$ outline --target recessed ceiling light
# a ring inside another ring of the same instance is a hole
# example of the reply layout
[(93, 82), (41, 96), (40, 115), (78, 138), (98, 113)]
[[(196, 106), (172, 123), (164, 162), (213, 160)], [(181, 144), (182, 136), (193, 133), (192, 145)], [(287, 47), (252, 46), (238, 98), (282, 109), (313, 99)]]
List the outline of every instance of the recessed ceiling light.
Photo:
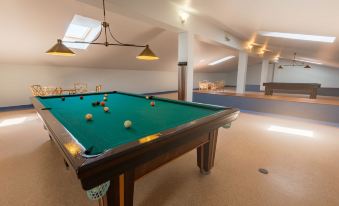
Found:
[(189, 17), (189, 14), (187, 12), (183, 11), (179, 11), (179, 16), (182, 24), (186, 23)]
[(271, 32), (261, 31), (257, 33), (260, 34), (258, 35), (271, 37), (284, 38), (293, 39), (309, 41), (315, 41), (319, 42), (332, 43), (335, 41), (336, 37), (326, 36), (311, 35), (299, 34), (289, 33)]
[(236, 56), (228, 56), (226, 57), (225, 57), (221, 59), (214, 61), (208, 64), (208, 65), (212, 66), (223, 62), (231, 59), (235, 57)]

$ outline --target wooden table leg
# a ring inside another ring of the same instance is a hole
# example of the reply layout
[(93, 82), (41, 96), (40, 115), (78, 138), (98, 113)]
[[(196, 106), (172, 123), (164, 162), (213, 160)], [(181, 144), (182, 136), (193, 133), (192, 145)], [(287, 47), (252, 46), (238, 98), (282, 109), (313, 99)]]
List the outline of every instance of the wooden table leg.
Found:
[(218, 129), (215, 130), (209, 133), (209, 142), (204, 144), (197, 148), (197, 164), (200, 169), (200, 172), (203, 174), (208, 174), (211, 172), (210, 171), (214, 165), (215, 154), (217, 141)]
[(273, 95), (273, 88), (272, 90), (269, 86), (265, 86), (265, 95)]
[(108, 190), (106, 195), (103, 199), (102, 204), (104, 206), (133, 206), (134, 184), (134, 170), (129, 170), (131, 171), (127, 171), (119, 176), (115, 176), (111, 182), (111, 184)]
[(312, 89), (310, 93), (310, 99), (316, 99), (317, 93), (317, 89)]

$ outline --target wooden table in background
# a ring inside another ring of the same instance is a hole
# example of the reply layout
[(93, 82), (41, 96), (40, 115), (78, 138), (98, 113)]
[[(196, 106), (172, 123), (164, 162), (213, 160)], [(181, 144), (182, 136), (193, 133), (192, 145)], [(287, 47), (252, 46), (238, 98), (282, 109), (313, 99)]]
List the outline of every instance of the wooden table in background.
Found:
[(289, 90), (300, 91), (304, 91), (310, 94), (310, 99), (316, 99), (318, 87), (319, 89), (321, 86), (321, 84), (313, 83), (285, 83), (271, 82), (267, 82), (269, 83), (264, 83), (263, 86), (265, 86), (265, 95), (273, 95), (273, 90)]

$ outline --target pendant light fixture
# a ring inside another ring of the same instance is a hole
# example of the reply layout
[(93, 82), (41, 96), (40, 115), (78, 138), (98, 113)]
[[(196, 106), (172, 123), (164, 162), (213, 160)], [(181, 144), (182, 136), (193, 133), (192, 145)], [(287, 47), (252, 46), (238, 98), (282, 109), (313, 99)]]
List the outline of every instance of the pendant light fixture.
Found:
[(52, 55), (65, 56), (74, 56), (75, 54), (75, 53), (63, 44), (61, 39), (58, 39), (56, 44), (50, 49), (45, 53)]
[[(309, 69), (312, 67), (309, 64), (305, 65), (305, 62), (296, 59), (296, 53), (294, 53), (294, 57), (291, 64), (280, 65), (279, 64), (278, 69), (283, 69), (285, 67), (293, 67), (302, 66), (307, 69)], [(302, 63), (299, 63), (300, 62)]]
[[(149, 47), (149, 45), (143, 45), (129, 44), (123, 43), (117, 40), (113, 35), (109, 26), (109, 22), (106, 22), (106, 17), (105, 0), (103, 0), (103, 21), (101, 24), (101, 29), (98, 35), (94, 40), (90, 42), (78, 41), (63, 41), (60, 39), (58, 39), (56, 44), (50, 49), (46, 52), (47, 54), (63, 56), (73, 56), (76, 54), (66, 46), (62, 43), (72, 43), (85, 44), (102, 45), (107, 47), (110, 46), (116, 46), (137, 47), (144, 48), (144, 49), (136, 58), (140, 60), (157, 60), (159, 59)], [(105, 42), (96, 42), (99, 38), (101, 35), (102, 31), (104, 32)], [(108, 33), (113, 40), (115, 42), (113, 43), (108, 42)]]

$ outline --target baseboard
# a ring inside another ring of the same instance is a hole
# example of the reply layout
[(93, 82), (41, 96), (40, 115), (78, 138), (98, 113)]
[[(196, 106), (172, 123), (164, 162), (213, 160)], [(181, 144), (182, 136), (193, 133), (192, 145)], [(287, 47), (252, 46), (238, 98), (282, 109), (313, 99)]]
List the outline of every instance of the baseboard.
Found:
[(222, 95), (203, 93), (193, 93), (193, 101), (202, 103), (211, 104), (229, 107), (235, 107), (240, 109), (249, 111), (282, 115), (314, 120), (339, 124), (339, 107), (335, 105), (319, 104), (300, 102), (295, 102), (276, 100), (259, 99), (255, 98), (238, 96)]
[(19, 110), (32, 109), (34, 108), (32, 104), (27, 104), (29, 105), (20, 105), (12, 106), (4, 107), (0, 107), (0, 112), (9, 111)]

